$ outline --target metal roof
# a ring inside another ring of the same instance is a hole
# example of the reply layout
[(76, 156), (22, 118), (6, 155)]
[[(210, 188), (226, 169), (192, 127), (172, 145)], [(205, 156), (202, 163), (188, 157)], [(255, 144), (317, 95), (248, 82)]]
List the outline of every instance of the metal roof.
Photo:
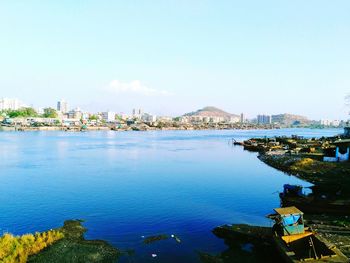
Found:
[(277, 214), (282, 215), (300, 214), (304, 214), (299, 209), (294, 206), (290, 207), (280, 208), (275, 208), (274, 210)]

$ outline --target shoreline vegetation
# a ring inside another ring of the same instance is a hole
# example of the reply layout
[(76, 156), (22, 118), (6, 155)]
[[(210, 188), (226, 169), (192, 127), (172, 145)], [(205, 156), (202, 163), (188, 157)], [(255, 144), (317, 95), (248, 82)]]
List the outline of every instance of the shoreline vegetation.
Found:
[(84, 240), (84, 233), (88, 230), (82, 226), (82, 220), (67, 220), (62, 227), (40, 233), (31, 234), (27, 234), (20, 236), (14, 236), (10, 234), (4, 234), (0, 239), (0, 262), (7, 263), (47, 263), (80, 262), (103, 263), (110, 263), (117, 262), (121, 252), (106, 242), (101, 240)]

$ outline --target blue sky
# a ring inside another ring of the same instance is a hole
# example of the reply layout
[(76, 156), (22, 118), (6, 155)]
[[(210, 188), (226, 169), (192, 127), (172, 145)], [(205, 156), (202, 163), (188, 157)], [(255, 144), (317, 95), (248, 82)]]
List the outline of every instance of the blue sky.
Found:
[(216, 106), (233, 113), (245, 112), (250, 118), (261, 113), (275, 114), (287, 112), (305, 115), (314, 119), (328, 118), (345, 119), (349, 110), (344, 105), (344, 96), (350, 92), (350, 1), (327, 0), (259, 1), (181, 1), (115, 1), (63, 0), (59, 1), (3, 0), (0, 5), (0, 97), (17, 97), (34, 106), (54, 106), (58, 99), (65, 98), (70, 104), (88, 110), (112, 110), (129, 113), (135, 107), (141, 107), (150, 112), (177, 115), (209, 105)]

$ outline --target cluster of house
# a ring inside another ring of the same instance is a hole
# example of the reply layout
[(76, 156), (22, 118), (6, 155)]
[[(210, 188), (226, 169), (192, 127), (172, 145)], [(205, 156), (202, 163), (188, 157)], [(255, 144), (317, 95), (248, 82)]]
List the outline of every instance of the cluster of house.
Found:
[(323, 119), (325, 120), (320, 120), (320, 125), (327, 126), (337, 127), (342, 126), (342, 122), (344, 121), (338, 120), (329, 120)]
[[(3, 124), (25, 126), (38, 126), (42, 125), (47, 126), (54, 126), (58, 125), (67, 126), (81, 126), (79, 125), (98, 126), (108, 124), (115, 124), (126, 123), (130, 124), (139, 123), (154, 123), (158, 121), (169, 122), (174, 118), (165, 116), (161, 117), (144, 112), (142, 109), (134, 109), (131, 115), (125, 114), (124, 113), (118, 114), (112, 111), (99, 112), (94, 114), (84, 111), (79, 108), (69, 109), (68, 104), (64, 99), (57, 102), (56, 112), (58, 116), (54, 118), (32, 117), (22, 117), (10, 118), (6, 116), (1, 116), (1, 120)], [(16, 99), (1, 99), (0, 104), (1, 110), (17, 110), (24, 106)], [(44, 114), (44, 110), (39, 108), (36, 112), (40, 115)]]

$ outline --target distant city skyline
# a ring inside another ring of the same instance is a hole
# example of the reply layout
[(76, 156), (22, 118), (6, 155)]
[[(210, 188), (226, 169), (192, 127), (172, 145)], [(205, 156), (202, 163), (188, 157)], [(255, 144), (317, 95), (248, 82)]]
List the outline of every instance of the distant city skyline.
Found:
[(286, 2), (276, 1), (177, 1), (173, 0), (151, 2), (147, 1), (123, 2), (90, 0), (92, 1), (23, 1), (1, 1), (0, 6), (0, 31), (2, 40), (0, 44), (0, 97), (18, 98), (35, 107), (56, 107), (57, 101), (64, 97), (70, 108), (79, 107), (88, 111), (108, 110), (129, 113), (135, 107), (144, 109), (155, 114), (177, 116), (205, 106), (212, 105), (235, 114), (243, 112), (250, 118), (262, 114), (292, 113), (306, 116), (311, 119), (348, 119), (349, 108), (345, 104), (345, 96), (350, 93), (350, 51), (350, 30), (349, 1), (299, 0)]
[[(84, 112), (92, 114), (97, 113), (102, 113), (106, 114), (111, 113), (116, 114), (120, 114), (132, 116), (142, 116), (145, 114), (147, 115), (151, 113), (153, 114), (149, 116), (166, 116), (177, 117), (185, 115), (193, 112), (197, 110), (200, 110), (208, 108), (215, 108), (218, 110), (224, 110), (212, 105), (203, 107), (186, 112), (183, 112), (177, 115), (169, 115), (162, 113), (158, 113), (154, 115), (154, 112), (148, 111), (141, 108), (130, 108), (126, 111), (116, 111), (108, 109), (99, 109), (94, 111), (90, 111), (82, 108), (78, 106), (72, 107), (68, 106), (71, 105), (64, 99), (57, 100), (55, 106), (51, 105), (46, 105), (42, 107), (36, 107), (32, 104), (26, 104), (21, 100), (17, 98), (0, 97), (0, 110), (16, 110), (21, 108), (30, 107), (35, 109), (38, 113), (42, 114), (44, 108), (51, 108), (56, 110), (64, 114), (75, 114), (72, 112)], [(279, 116), (285, 114), (295, 114), (292, 112), (284, 112), (276, 113), (272, 114), (261, 111), (255, 115), (247, 116), (243, 111), (239, 114), (231, 112), (226, 113), (237, 115), (235, 117), (242, 123), (246, 120), (256, 120), (260, 124), (271, 124), (274, 116)], [(335, 119), (327, 118), (313, 119), (306, 115), (299, 115), (305, 117), (310, 120), (317, 121), (327, 126), (340, 121), (350, 121), (350, 116), (346, 115), (345, 119)]]

